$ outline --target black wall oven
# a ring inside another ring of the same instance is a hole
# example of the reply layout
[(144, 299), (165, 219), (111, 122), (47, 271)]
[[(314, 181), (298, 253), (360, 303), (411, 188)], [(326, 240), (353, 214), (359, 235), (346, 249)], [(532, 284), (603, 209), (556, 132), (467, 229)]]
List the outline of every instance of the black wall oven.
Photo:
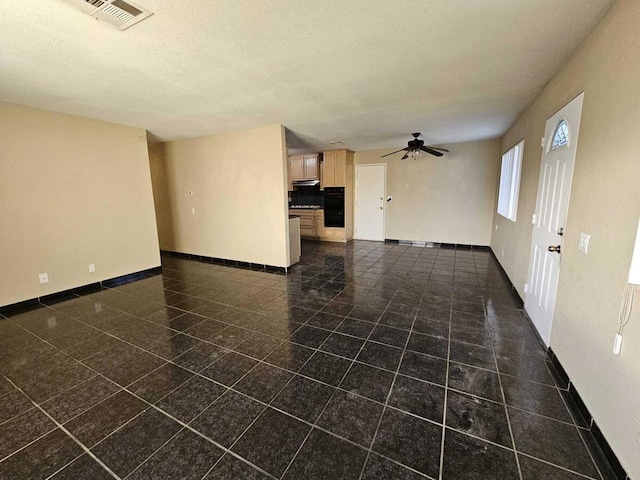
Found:
[(344, 187), (325, 187), (324, 192), (324, 227), (334, 227), (345, 228), (345, 191)]

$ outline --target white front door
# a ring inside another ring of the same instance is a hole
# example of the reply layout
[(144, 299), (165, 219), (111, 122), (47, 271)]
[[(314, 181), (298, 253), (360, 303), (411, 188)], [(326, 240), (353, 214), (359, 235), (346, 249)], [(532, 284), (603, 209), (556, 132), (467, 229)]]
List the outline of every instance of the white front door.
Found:
[(355, 237), (358, 239), (380, 241), (384, 240), (385, 185), (386, 168), (386, 164), (373, 164), (371, 165), (357, 165), (355, 182), (356, 184), (356, 208), (355, 212), (356, 222), (356, 226)]
[(566, 222), (574, 164), (576, 152), (584, 93), (582, 93), (550, 118), (546, 122), (544, 141), (533, 230), (527, 292), (525, 298), (525, 309), (535, 325), (542, 340), (549, 346), (558, 282), (563, 243), (563, 238)]

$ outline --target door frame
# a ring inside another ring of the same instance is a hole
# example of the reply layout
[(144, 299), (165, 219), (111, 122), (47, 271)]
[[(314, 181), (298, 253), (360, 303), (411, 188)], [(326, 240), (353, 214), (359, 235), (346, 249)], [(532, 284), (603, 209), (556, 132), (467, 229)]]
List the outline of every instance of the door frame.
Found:
[[(534, 213), (535, 216), (540, 215), (541, 188), (545, 187), (541, 183), (542, 170), (544, 167), (545, 158), (551, 151), (551, 146), (555, 129), (560, 122), (569, 120), (565, 111), (568, 106), (581, 97), (580, 112), (577, 121), (576, 137), (573, 141), (570, 137), (568, 142), (575, 142), (575, 149), (572, 161), (571, 176), (568, 183), (568, 195), (567, 199), (564, 226), (565, 232), (567, 227), (571, 198), (571, 194), (577, 156), (577, 147), (579, 141), (583, 107), (584, 107), (584, 90), (561, 107), (545, 120), (545, 125), (544, 129), (545, 133), (540, 160), (540, 169), (536, 194), (536, 203)], [(555, 307), (557, 304), (557, 296), (559, 281), (556, 281), (552, 313), (549, 319), (549, 325), (545, 332), (541, 331), (534, 319), (526, 309), (527, 301), (532, 295), (531, 290), (533, 287), (533, 262), (535, 245), (536, 227), (535, 223), (532, 231), (530, 243), (530, 253), (528, 261), (528, 267), (526, 280), (527, 286), (525, 293), (523, 309), (532, 322), (537, 334), (542, 340), (545, 345), (549, 347), (551, 343), (551, 337), (555, 316)], [(553, 119), (555, 119), (549, 135), (547, 137), (547, 124)], [(558, 280), (561, 273), (562, 263), (562, 256), (558, 260)], [(559, 241), (562, 249), (565, 245), (565, 238), (563, 234)], [(576, 126), (569, 124), (570, 128), (576, 128)]]
[(383, 162), (378, 163), (358, 164), (355, 165), (354, 178), (355, 176), (354, 187), (354, 239), (359, 239), (357, 227), (358, 223), (358, 167), (377, 166), (383, 166), (383, 185), (384, 183), (383, 204), (382, 231), (383, 243), (386, 238), (386, 207), (387, 189), (386, 191), (387, 183), (386, 181), (387, 177), (387, 164)]

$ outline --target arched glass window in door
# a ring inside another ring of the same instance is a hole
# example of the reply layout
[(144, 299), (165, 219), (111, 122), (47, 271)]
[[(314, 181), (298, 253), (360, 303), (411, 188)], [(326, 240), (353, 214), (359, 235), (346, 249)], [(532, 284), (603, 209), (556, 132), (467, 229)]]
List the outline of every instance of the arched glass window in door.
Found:
[(569, 134), (568, 129), (568, 125), (565, 120), (561, 120), (558, 124), (555, 130), (551, 146), (551, 150), (559, 148), (568, 144), (568, 138)]

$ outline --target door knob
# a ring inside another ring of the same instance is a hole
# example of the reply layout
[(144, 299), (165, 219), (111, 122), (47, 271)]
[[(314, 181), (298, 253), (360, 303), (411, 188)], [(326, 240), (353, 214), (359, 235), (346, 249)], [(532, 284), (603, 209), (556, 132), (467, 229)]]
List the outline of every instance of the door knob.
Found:
[(559, 254), (561, 253), (561, 246), (559, 245), (557, 246), (550, 246), (548, 247), (548, 251), (553, 252), (555, 252)]

